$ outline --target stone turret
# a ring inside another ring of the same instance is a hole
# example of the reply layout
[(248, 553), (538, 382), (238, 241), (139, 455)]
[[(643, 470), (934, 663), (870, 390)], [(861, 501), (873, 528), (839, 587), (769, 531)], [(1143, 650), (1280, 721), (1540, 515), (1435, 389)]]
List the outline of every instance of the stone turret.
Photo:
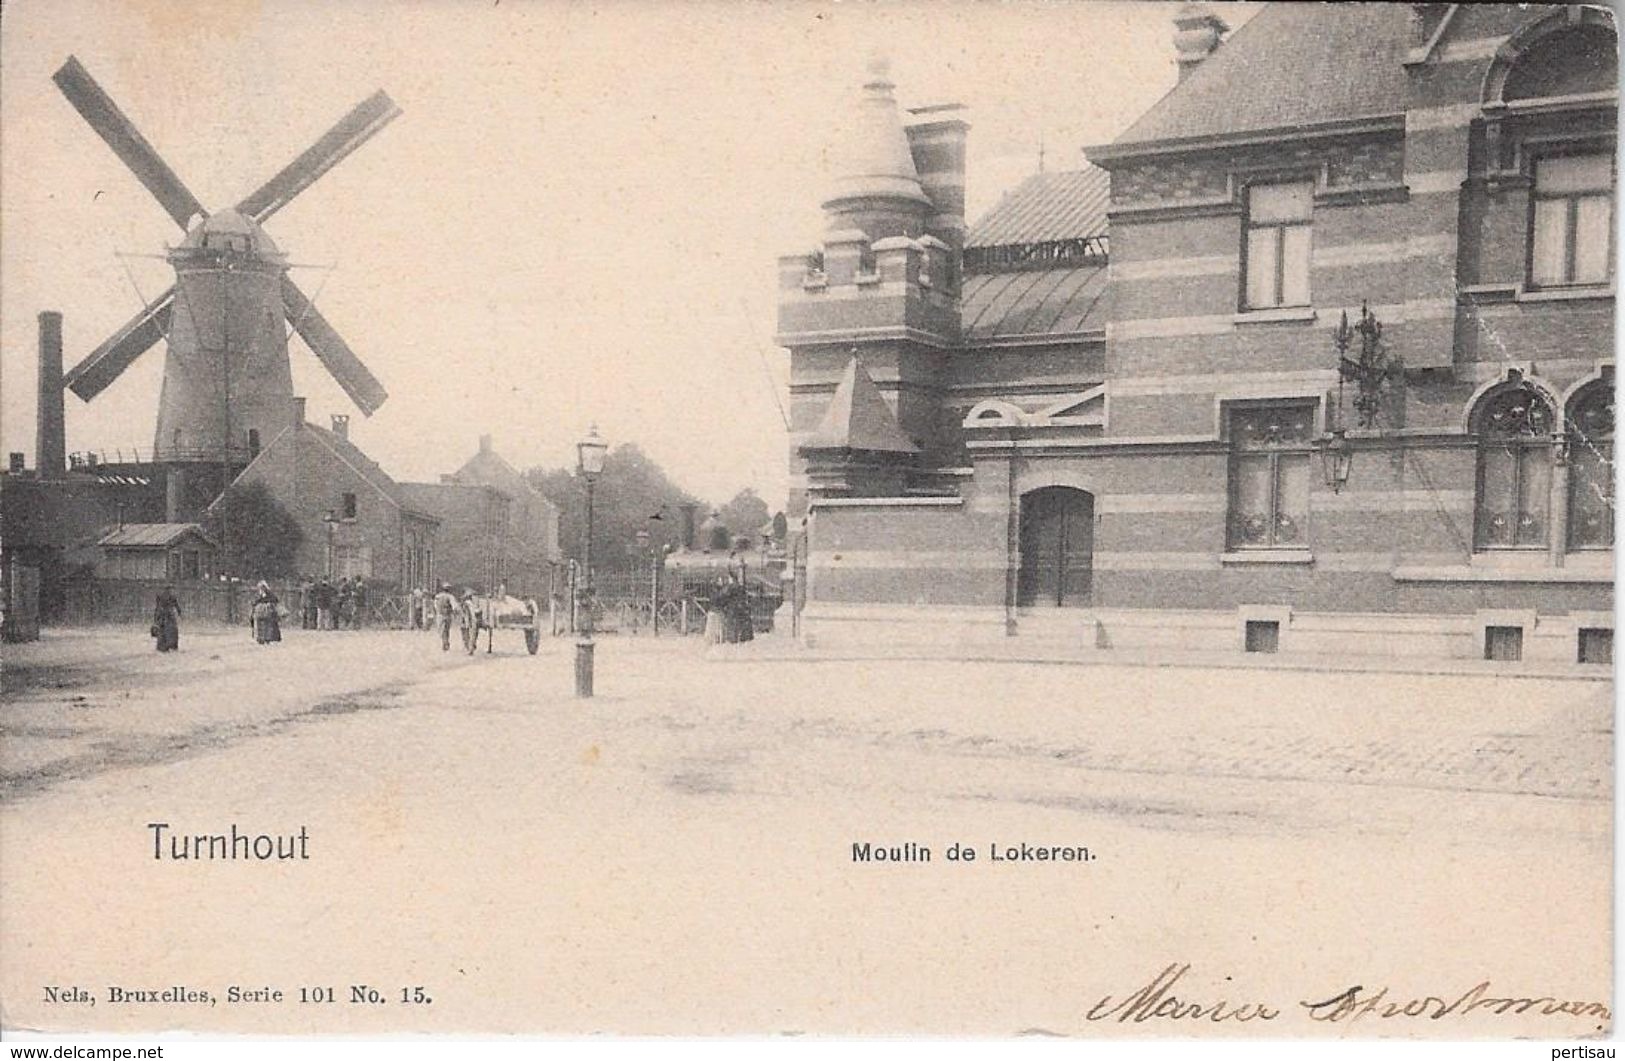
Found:
[[(792, 351), (791, 515), (800, 515), (808, 483), (803, 444), (824, 417), (848, 376), (849, 361), (862, 359), (861, 387), (885, 408), (893, 430), (913, 449), (907, 460), (885, 457), (885, 474), (862, 474), (834, 491), (902, 492), (914, 470), (927, 470), (949, 449), (949, 440), (939, 438), (944, 420), (940, 404), (947, 355), (959, 343), (961, 257), (964, 239), (964, 166), (967, 125), (957, 114), (957, 105), (920, 108), (909, 123), (896, 101), (888, 63), (876, 58), (868, 66), (839, 144), (834, 147), (830, 190), (822, 201), (826, 226), (819, 247), (779, 259), (779, 343)], [(832, 450), (825, 449), (819, 461), (828, 486)]]

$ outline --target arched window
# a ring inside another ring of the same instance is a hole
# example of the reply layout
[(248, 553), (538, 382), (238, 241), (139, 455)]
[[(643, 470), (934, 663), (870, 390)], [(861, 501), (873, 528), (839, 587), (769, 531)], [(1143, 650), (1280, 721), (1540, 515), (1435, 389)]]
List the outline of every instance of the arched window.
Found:
[(1534, 548), (1548, 545), (1552, 470), (1551, 437), (1554, 416), (1551, 404), (1533, 387), (1526, 383), (1513, 383), (1482, 398), (1474, 428), (1479, 439), (1475, 544), (1478, 549)]
[(1569, 455), (1568, 548), (1573, 549), (1606, 549), (1614, 545), (1614, 499), (1612, 438), (1614, 423), (1614, 396), (1610, 383), (1598, 382), (1584, 388), (1570, 401), (1567, 419)]

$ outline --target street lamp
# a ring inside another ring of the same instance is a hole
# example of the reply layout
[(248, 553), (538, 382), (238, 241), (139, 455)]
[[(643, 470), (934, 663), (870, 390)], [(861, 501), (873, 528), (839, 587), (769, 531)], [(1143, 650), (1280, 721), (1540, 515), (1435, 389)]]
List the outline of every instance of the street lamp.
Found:
[(597, 478), (602, 473), (607, 445), (597, 433), (596, 425), (592, 425), (586, 437), (577, 443), (578, 459), (577, 472), (585, 485), (586, 512), (583, 549), (583, 584), (578, 594), (582, 615), (576, 648), (575, 675), (577, 697), (585, 698), (593, 696), (593, 615), (592, 611), (593, 581), (592, 552), (594, 487)]
[(1352, 452), (1349, 447), (1345, 429), (1338, 427), (1329, 432), (1320, 445), (1320, 454), (1322, 462), (1323, 477), (1334, 493), (1339, 493), (1346, 484), (1350, 474), (1352, 462)]
[(1356, 386), (1354, 405), (1361, 429), (1376, 428), (1386, 392), (1403, 379), (1404, 369), (1401, 359), (1391, 354), (1383, 338), (1383, 327), (1366, 304), (1362, 302), (1358, 324), (1351, 325), (1345, 310), (1332, 337), (1337, 353), (1338, 390), (1337, 395), (1337, 426), (1321, 439), (1319, 445), (1325, 481), (1337, 494), (1348, 481), (1353, 457), (1343, 421), (1343, 395), (1345, 382), (1353, 382)]

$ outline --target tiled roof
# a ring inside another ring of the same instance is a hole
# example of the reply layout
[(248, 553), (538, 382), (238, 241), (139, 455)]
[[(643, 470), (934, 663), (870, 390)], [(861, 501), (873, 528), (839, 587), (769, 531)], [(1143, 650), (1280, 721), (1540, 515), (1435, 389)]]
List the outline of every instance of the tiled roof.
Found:
[(145, 524), (127, 524), (104, 535), (97, 543), (102, 546), (133, 547), (167, 547), (191, 533), (212, 542), (196, 523), (149, 523)]
[(849, 361), (823, 419), (802, 445), (808, 449), (845, 449), (875, 452), (915, 453), (920, 450), (901, 430), (889, 406), (858, 359), (854, 356)]
[(964, 280), (962, 311), (962, 335), (967, 344), (991, 339), (1070, 334), (1104, 328), (1106, 312), (1102, 297), (1106, 291), (1107, 269), (1102, 263), (1063, 268), (967, 275)]
[(356, 445), (332, 431), (307, 422), (302, 427), (338, 456), (398, 508), (410, 509), (398, 483)]
[(1274, 3), (1254, 16), (1113, 142), (1113, 146), (1259, 131), (1402, 113), (1404, 107), (1405, 79), (1402, 64), (1408, 44), (1410, 5), (1397, 3)]
[(998, 203), (978, 220), (967, 235), (966, 247), (978, 247), (1045, 242), (1103, 236), (1107, 230), (1106, 213), (1109, 202), (1109, 175), (1105, 170), (1092, 166), (1080, 170), (1035, 174), (1002, 196)]

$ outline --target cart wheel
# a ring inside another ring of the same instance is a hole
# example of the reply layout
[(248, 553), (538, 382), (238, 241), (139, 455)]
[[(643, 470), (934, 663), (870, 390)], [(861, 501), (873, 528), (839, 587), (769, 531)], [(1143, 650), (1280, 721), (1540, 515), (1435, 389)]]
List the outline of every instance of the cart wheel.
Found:
[(540, 630), (533, 627), (525, 630), (525, 642), (529, 654), (534, 655), (538, 653), (541, 640)]
[(682, 611), (680, 602), (674, 601), (666, 601), (661, 603), (658, 612), (659, 621), (661, 628), (668, 632), (674, 631), (680, 626)]
[(462, 611), (461, 631), (465, 650), (470, 656), (476, 652), (479, 628), (471, 607), (465, 605)]

